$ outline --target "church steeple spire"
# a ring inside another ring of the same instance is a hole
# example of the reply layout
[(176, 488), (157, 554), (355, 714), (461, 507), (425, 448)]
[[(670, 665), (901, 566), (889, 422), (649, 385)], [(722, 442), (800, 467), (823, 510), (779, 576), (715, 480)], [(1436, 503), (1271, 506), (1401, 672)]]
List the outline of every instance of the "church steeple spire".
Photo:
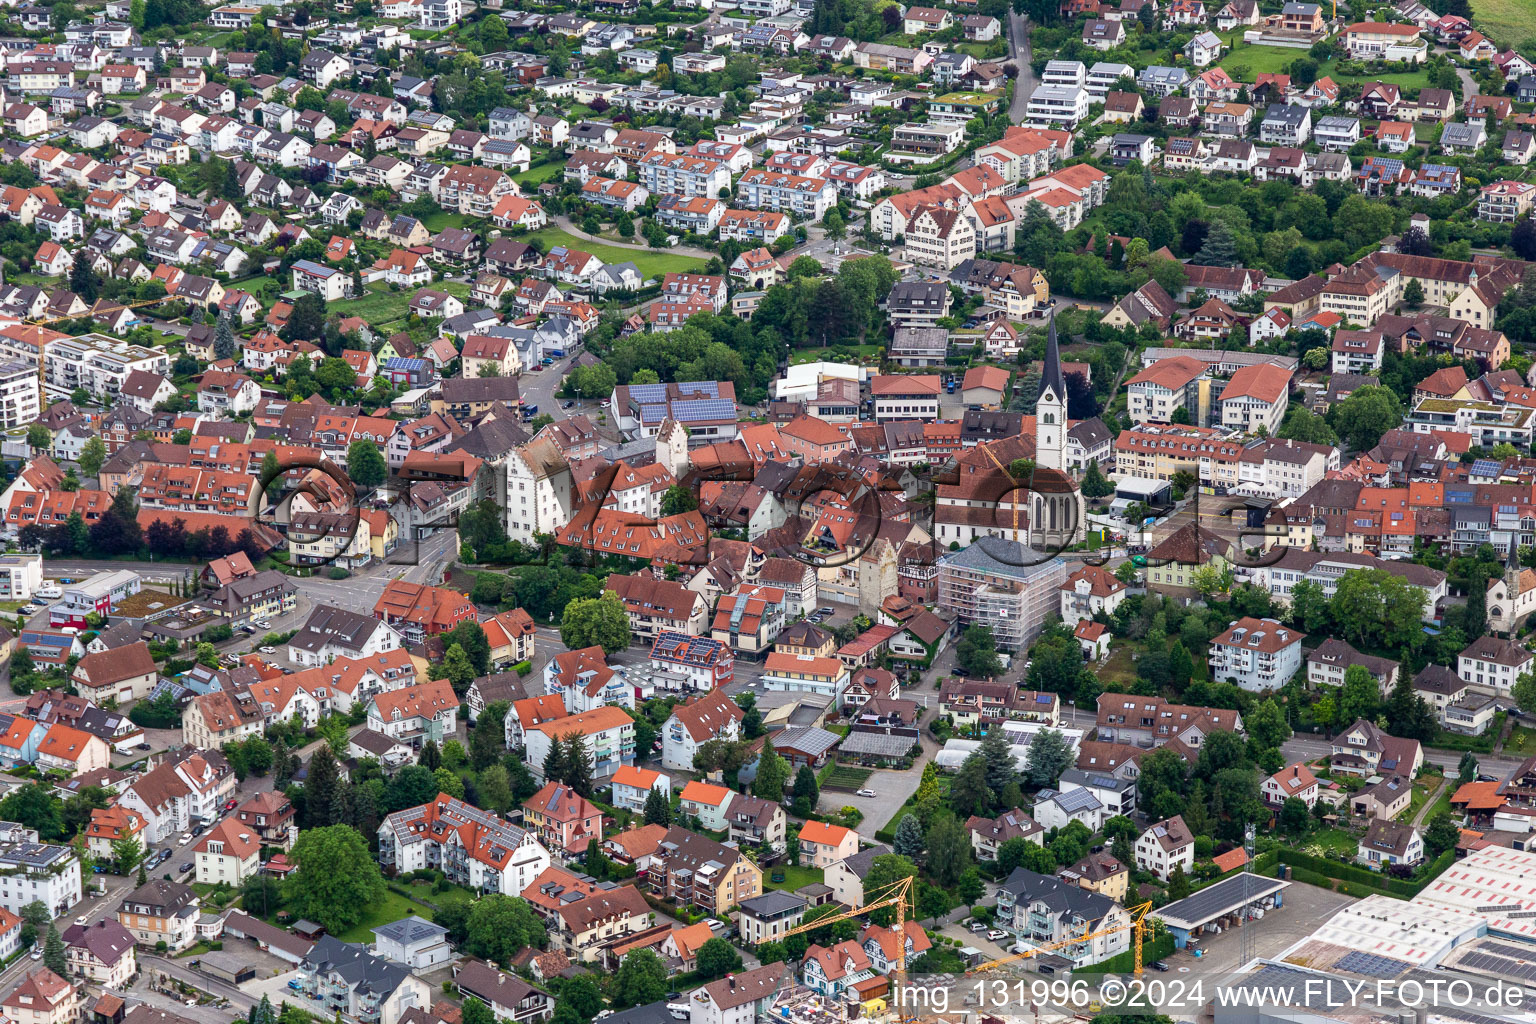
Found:
[(1052, 391), (1058, 400), (1064, 400), (1067, 393), (1061, 368), (1059, 347), (1053, 310), (1049, 323), (1046, 349), (1040, 385), (1040, 395), (1044, 395), (1048, 389)]

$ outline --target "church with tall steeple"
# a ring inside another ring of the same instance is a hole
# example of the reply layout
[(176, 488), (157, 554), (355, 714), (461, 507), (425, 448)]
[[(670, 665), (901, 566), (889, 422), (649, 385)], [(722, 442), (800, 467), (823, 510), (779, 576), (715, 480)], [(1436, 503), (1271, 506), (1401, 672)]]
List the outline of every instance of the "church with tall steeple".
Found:
[(1052, 314), (1048, 329), (1046, 349), (1035, 414), (1035, 473), (1028, 485), (1032, 493), (1029, 529), (1031, 545), (1036, 548), (1060, 548), (1084, 541), (1086, 534), (1086, 512), (1079, 489), (1066, 468), (1067, 390), (1062, 370), (1056, 324)]
[(1036, 466), (1065, 471), (1065, 434), (1067, 427), (1067, 393), (1061, 366), (1057, 332), (1053, 313), (1049, 323), (1045, 357), (1036, 406)]

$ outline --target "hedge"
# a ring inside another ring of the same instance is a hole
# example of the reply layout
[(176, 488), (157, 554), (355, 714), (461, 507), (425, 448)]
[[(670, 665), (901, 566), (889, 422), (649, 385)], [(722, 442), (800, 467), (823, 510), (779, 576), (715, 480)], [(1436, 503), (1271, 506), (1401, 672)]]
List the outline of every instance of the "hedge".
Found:
[[(1135, 949), (1131, 948), (1104, 961), (1084, 968), (1078, 973), (1117, 973), (1133, 971)], [(1173, 954), (1176, 948), (1172, 934), (1164, 933), (1146, 941), (1143, 946), (1143, 960), (1144, 964), (1164, 959)]]
[(1279, 862), (1290, 866), (1294, 879), (1333, 888), (1334, 880), (1405, 899), (1412, 899), (1453, 862), (1455, 855), (1454, 850), (1445, 851), (1425, 869), (1419, 878), (1412, 880), (1396, 878), (1355, 865), (1283, 848), (1277, 851)]

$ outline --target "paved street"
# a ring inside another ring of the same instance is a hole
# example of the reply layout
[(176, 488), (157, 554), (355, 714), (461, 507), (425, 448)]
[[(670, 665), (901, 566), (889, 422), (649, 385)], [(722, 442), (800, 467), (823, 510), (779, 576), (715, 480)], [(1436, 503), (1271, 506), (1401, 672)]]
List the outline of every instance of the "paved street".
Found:
[(1031, 65), (1032, 51), (1029, 41), (1027, 19), (1015, 11), (1009, 10), (1009, 32), (1010, 54), (1018, 69), (1009, 114), (1010, 121), (1015, 124), (1024, 124), (1028, 100), (1037, 84)]

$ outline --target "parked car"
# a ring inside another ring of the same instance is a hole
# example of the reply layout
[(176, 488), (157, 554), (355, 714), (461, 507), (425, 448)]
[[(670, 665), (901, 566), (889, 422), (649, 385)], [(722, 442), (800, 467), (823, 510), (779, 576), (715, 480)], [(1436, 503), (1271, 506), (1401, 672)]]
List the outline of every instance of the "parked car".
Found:
[(1000, 929), (994, 929), (986, 932), (986, 937), (990, 940), (995, 942), (1006, 938), (1008, 933)]
[[(188, 845), (194, 837), (192, 833), (188, 833), (182, 835), (179, 841), (178, 845), (183, 846)], [(168, 856), (169, 852), (170, 851), (166, 851)]]
[(231, 799), (226, 802), (223, 809), (227, 812), (233, 810), (238, 806), (238, 801), (235, 799)]
[(1160, 972), (1167, 972), (1169, 969), (1168, 965), (1161, 961), (1153, 961), (1147, 965), (1150, 969)]
[(271, 629), (271, 622), (266, 620), (254, 620), (253, 625), (260, 629)]
[(969, 925), (969, 930), (974, 933), (978, 933), (986, 931), (989, 928), (985, 922), (975, 921)]
[(191, 872), (194, 868), (194, 863), (191, 861), (187, 861), (178, 866), (177, 870), (178, 874), (185, 874)]
[(265, 654), (277, 654), (277, 648), (270, 646), (263, 646), (258, 648), (259, 652)]
[(863, 797), (875, 797), (876, 795), (875, 791), (871, 789), (866, 788), (864, 789), (859, 789), (856, 795)]
[(75, 924), (83, 927), (88, 925), (88, 918), (84, 915), (76, 917), (74, 922)]

